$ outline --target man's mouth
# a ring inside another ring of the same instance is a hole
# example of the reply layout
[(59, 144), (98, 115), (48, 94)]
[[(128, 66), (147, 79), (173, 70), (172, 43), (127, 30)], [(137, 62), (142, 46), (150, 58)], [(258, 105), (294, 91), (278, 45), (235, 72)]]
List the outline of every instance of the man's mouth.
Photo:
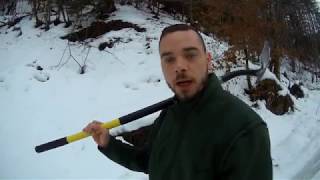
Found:
[(193, 80), (180, 80), (176, 82), (176, 85), (179, 87), (187, 87), (191, 85), (192, 81)]

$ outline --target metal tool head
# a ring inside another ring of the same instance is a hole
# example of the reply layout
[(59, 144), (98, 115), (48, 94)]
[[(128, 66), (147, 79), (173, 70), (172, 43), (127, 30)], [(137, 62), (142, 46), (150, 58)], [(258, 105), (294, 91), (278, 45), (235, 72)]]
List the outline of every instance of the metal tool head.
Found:
[(264, 41), (264, 46), (259, 57), (260, 62), (261, 66), (259, 69), (250, 69), (240, 70), (229, 72), (222, 76), (218, 77), (221, 83), (223, 83), (228, 81), (231, 79), (236, 77), (245, 75), (250, 76), (256, 76), (258, 81), (261, 79), (265, 72), (267, 67), (269, 66), (270, 60), (270, 44), (268, 41)]
[(264, 44), (264, 46), (259, 57), (259, 61), (260, 59), (261, 66), (259, 70), (256, 74), (258, 81), (261, 79), (270, 63), (271, 59), (270, 55), (271, 51), (271, 46), (269, 42), (270, 41), (265, 41)]

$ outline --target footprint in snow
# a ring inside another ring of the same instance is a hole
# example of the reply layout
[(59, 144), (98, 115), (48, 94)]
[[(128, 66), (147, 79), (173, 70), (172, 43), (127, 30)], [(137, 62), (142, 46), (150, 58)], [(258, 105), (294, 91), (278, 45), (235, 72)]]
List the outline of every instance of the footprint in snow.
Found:
[(40, 71), (36, 73), (33, 75), (34, 78), (40, 82), (45, 82), (49, 80), (50, 79), (50, 75), (47, 73)]
[(84, 151), (86, 148), (87, 147), (83, 144), (81, 147), (81, 151)]
[(149, 84), (150, 83), (160, 83), (161, 81), (161, 80), (158, 76), (152, 75), (149, 76), (143, 79), (144, 82)]
[(124, 85), (125, 88), (133, 90), (138, 90), (139, 88), (136, 84), (128, 82), (125, 82)]
[(36, 60), (34, 61), (33, 62), (33, 63), (26, 64), (27, 67), (31, 67), (37, 69), (35, 70), (42, 71), (43, 70), (43, 66), (42, 68), (41, 66), (37, 64), (37, 60)]
[(8, 90), (9, 88), (7, 84), (5, 82), (5, 77), (0, 75), (0, 91), (3, 87), (4, 90)]
[(125, 172), (118, 177), (120, 179), (128, 179), (130, 177), (130, 173), (126, 172)]
[(5, 81), (5, 78), (2, 76), (0, 76), (0, 83)]

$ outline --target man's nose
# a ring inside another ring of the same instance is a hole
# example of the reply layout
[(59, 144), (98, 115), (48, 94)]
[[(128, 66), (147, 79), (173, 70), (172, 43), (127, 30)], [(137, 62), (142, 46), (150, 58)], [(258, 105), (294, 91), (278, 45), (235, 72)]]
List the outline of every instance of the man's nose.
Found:
[(186, 71), (188, 67), (187, 62), (183, 57), (179, 57), (178, 59), (177, 57), (176, 66), (176, 72), (181, 72)]

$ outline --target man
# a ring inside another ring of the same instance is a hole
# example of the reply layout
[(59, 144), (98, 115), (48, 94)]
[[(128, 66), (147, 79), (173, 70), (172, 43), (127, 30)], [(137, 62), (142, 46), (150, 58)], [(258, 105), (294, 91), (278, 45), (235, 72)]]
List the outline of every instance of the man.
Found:
[(161, 112), (160, 116), (156, 119), (150, 139), (144, 148), (137, 148), (121, 142), (110, 136), (108, 130), (101, 128), (100, 122), (92, 122), (83, 130), (92, 135), (97, 144), (100, 151), (112, 160), (132, 170), (148, 173), (151, 180), (199, 180), (203, 179), (244, 180), (272, 180), (272, 164), (270, 152), (270, 144), (267, 126), (253, 110), (240, 100), (222, 89), (217, 78), (214, 74), (208, 74), (211, 56), (206, 50), (204, 42), (200, 34), (190, 26), (183, 24), (177, 24), (165, 28), (160, 36), (159, 48), (162, 70), (168, 85), (175, 95), (176, 101), (173, 105)]

